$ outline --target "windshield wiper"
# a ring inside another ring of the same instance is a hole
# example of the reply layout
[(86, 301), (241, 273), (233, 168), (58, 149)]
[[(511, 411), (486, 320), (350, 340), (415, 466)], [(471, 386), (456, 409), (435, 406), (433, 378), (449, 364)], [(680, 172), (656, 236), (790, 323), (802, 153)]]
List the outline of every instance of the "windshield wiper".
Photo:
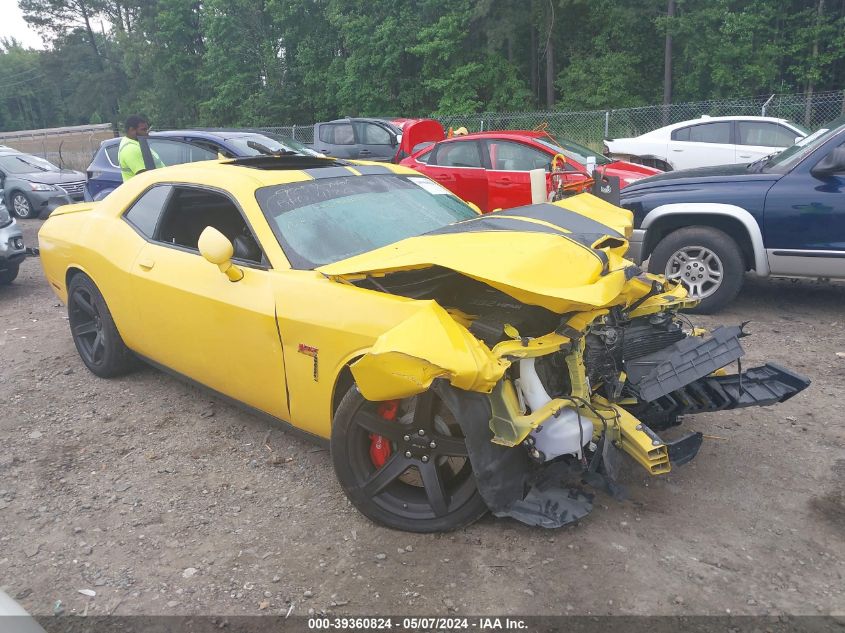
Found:
[(748, 170), (754, 173), (760, 173), (765, 165), (767, 161), (779, 153), (779, 151), (775, 151), (758, 159), (752, 162), (747, 165)]
[(273, 150), (262, 144), (256, 141), (251, 140), (247, 142), (247, 146), (265, 155), (272, 156), (282, 156), (299, 155), (299, 152), (287, 149)]
[(23, 159), (18, 157), (17, 160), (30, 167), (33, 167), (43, 172), (49, 171), (49, 170), (38, 165), (33, 163), (31, 163)]

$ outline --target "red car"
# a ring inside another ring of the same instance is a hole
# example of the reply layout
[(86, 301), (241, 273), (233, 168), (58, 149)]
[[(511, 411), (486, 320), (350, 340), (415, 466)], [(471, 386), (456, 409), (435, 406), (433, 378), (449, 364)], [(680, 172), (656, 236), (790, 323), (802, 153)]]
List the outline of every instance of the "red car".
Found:
[[(445, 140), (425, 148), (402, 160), (400, 164), (411, 167), (434, 179), (463, 199), (475, 204), (484, 212), (530, 204), (531, 198), (529, 170), (540, 168), (549, 171), (554, 155), (563, 154), (566, 158), (564, 181), (569, 184), (588, 179), (587, 168), (588, 157), (594, 159), (598, 171), (604, 175), (620, 177), (620, 188), (643, 178), (663, 172), (654, 168), (622, 161), (613, 161), (579, 144), (567, 141), (559, 142), (545, 132), (525, 131), (475, 133)], [(547, 174), (547, 189), (551, 191), (551, 177)]]

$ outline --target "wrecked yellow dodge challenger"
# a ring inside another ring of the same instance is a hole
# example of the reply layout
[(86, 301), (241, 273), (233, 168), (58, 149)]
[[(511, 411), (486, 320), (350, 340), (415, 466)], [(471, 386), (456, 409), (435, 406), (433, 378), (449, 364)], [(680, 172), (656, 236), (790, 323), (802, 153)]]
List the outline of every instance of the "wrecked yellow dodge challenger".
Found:
[(719, 327), (708, 333), (690, 327), (678, 311), (690, 304), (683, 287), (646, 273), (624, 258), (632, 215), (591, 195), (481, 215), (436, 183), (404, 167), (298, 156), (273, 156), (204, 162), (146, 172), (127, 182), (102, 202), (61, 207), (46, 221), (38, 235), (45, 274), (57, 295), (67, 304), (71, 334), (83, 362), (93, 373), (106, 378), (129, 371), (138, 357), (190, 379), (330, 443), (332, 459), (342, 488), (362, 514), (389, 527), (420, 532), (447, 530), (469, 524), (488, 511), (533, 525), (556, 527), (584, 516), (591, 509), (591, 486), (617, 495), (619, 460), (629, 458), (657, 477), (692, 459), (703, 442), (699, 432), (669, 442), (659, 435), (686, 414), (781, 402), (805, 388), (810, 381), (772, 363), (730, 375), (722, 368), (740, 362), (742, 327)]

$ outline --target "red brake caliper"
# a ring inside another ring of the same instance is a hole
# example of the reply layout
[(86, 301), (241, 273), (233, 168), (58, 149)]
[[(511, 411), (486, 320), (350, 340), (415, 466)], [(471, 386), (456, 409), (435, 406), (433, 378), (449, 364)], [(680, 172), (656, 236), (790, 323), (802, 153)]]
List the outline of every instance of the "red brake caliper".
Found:
[[(391, 447), (388, 439), (378, 434), (370, 433), (371, 442), (370, 449), (370, 456), (373, 463), (377, 468), (381, 468), (385, 463), (391, 454)], [(395, 421), (398, 411), (399, 400), (388, 400), (380, 403), (378, 407), (378, 415), (387, 420)]]

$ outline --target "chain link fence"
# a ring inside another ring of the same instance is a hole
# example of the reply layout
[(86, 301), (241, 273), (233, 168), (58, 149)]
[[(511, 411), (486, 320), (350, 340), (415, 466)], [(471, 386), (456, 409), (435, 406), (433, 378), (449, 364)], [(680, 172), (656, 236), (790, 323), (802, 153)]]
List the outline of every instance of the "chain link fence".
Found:
[[(705, 116), (732, 116), (747, 115), (766, 116), (789, 119), (811, 130), (845, 114), (844, 91), (809, 94), (777, 94), (752, 98), (715, 100), (667, 105), (654, 105), (634, 108), (573, 112), (549, 111), (498, 113), (488, 112), (475, 114), (438, 117), (446, 129), (464, 127), (470, 132), (516, 129), (544, 129), (557, 136), (575, 141), (601, 152), (603, 139), (637, 136), (666, 125)], [(293, 125), (261, 128), (305, 143), (313, 143), (313, 125)]]
[[(811, 130), (845, 114), (845, 91), (808, 94), (777, 94), (752, 98), (716, 100), (632, 108), (574, 112), (548, 111), (496, 113), (492, 112), (438, 117), (446, 129), (464, 127), (471, 132), (495, 130), (544, 129), (556, 136), (578, 142), (601, 152), (603, 139), (637, 136), (666, 125), (703, 116), (758, 115), (789, 119)], [(60, 166), (84, 170), (102, 141), (114, 135), (110, 124), (0, 133), (0, 144), (43, 157)], [(284, 126), (263, 126), (259, 129), (284, 136), (306, 144), (313, 143), (314, 125), (288, 125)]]
[(290, 126), (263, 127), (259, 129), (286, 137), (291, 138), (301, 143), (310, 144), (314, 142), (314, 125), (293, 125)]
[(76, 126), (36, 130), (29, 130), (10, 132), (0, 132), (0, 147), (10, 147), (16, 150), (43, 158), (63, 168), (85, 171), (102, 141), (115, 136), (110, 123)]

